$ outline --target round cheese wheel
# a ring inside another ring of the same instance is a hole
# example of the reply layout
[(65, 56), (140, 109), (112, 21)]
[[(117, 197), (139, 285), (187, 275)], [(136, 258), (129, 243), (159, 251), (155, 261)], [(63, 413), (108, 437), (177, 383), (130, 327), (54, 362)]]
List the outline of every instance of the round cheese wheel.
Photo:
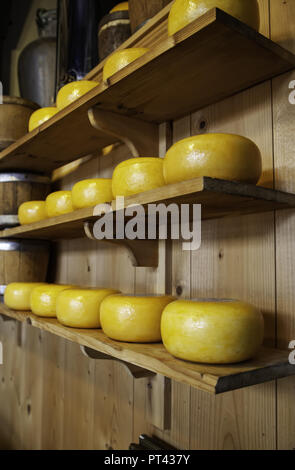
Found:
[(167, 304), (173, 301), (173, 297), (167, 296), (137, 296), (115, 295), (106, 298), (101, 305), (101, 323), (104, 333), (111, 338), (119, 341), (143, 343), (157, 342), (161, 341), (161, 335), (160, 326), (162, 313)]
[(119, 292), (113, 289), (76, 289), (71, 289), (65, 290), (58, 295), (56, 303), (56, 312), (59, 322), (66, 326), (77, 328), (101, 328), (100, 317), (100, 306), (103, 299), (108, 296)]
[(112, 188), (114, 197), (121, 196), (128, 196), (150, 190), (164, 185), (165, 183), (163, 175), (163, 159), (159, 158), (134, 158), (122, 162), (115, 168), (112, 181)]
[(234, 181), (252, 183), (256, 184), (261, 176), (262, 168), (262, 163), (260, 151), (256, 144), (249, 139), (241, 136), (230, 134), (205, 134), (187, 138), (178, 142), (171, 147), (166, 154), (163, 165), (164, 178), (167, 184), (204, 176)]
[(54, 115), (58, 113), (59, 110), (55, 107), (47, 107), (39, 109), (32, 114), (29, 121), (29, 132), (30, 132), (44, 123), (54, 116)]
[(16, 283), (12, 283), (7, 286), (4, 293), (4, 302), (6, 306), (14, 310), (26, 311), (30, 311), (31, 307), (30, 306), (30, 301), (31, 293), (33, 289), (39, 286), (45, 286), (45, 283), (26, 283), (18, 282)]
[(98, 179), (90, 179), (81, 181), (75, 184), (72, 190), (72, 199), (74, 208), (77, 209), (94, 206), (101, 203), (111, 202), (113, 198), (112, 189), (112, 179), (104, 179), (100, 178)]
[(112, 54), (106, 62), (103, 71), (103, 80), (105, 81), (114, 74), (136, 60), (147, 52), (149, 50), (146, 48), (126, 48), (128, 49), (119, 50)]
[(30, 304), (31, 310), (35, 315), (42, 317), (48, 317), (52, 318), (56, 317), (56, 302), (58, 294), (62, 292), (67, 289), (73, 288), (73, 285), (55, 285), (50, 284), (46, 285), (41, 285), (32, 289), (30, 300)]
[(20, 224), (23, 225), (29, 224), (41, 221), (47, 219), (47, 214), (45, 201), (30, 201), (24, 203), (19, 207), (18, 212), (18, 216)]
[(111, 9), (109, 13), (111, 13), (119, 11), (124, 11), (129, 10), (129, 3), (127, 2), (122, 2), (120, 3), (113, 8)]
[(83, 80), (72, 82), (67, 84), (58, 91), (56, 103), (59, 110), (66, 107), (84, 95), (97, 86), (98, 86), (98, 82)]
[(72, 191), (58, 191), (49, 195), (46, 200), (46, 211), (48, 217), (53, 217), (73, 212), (74, 208), (72, 202)]
[(179, 300), (168, 305), (163, 312), (161, 326), (162, 337), (165, 348), (175, 357), (193, 362), (223, 364), (240, 362), (254, 357), (263, 341), (264, 327), (263, 317), (258, 309), (247, 303), (236, 300), (205, 300), (193, 301)]
[(260, 25), (260, 21), (259, 6), (257, 0), (175, 0), (170, 11), (168, 22), (168, 34), (172, 35), (183, 28), (188, 24), (208, 11), (214, 8), (218, 8), (235, 17), (247, 24), (256, 30), (258, 30)]

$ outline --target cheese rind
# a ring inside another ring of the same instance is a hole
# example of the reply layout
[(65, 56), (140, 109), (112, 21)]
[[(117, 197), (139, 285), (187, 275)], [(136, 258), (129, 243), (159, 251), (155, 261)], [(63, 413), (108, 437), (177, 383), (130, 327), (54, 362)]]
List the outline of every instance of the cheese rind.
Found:
[(150, 190), (165, 185), (163, 174), (163, 159), (159, 158), (145, 157), (140, 158), (135, 158), (124, 161), (115, 168), (112, 181), (112, 189), (114, 197), (121, 196), (128, 196)]
[(29, 283), (15, 282), (17, 283), (12, 283), (7, 286), (5, 290), (4, 297), (4, 302), (6, 306), (14, 310), (25, 311), (30, 311), (31, 309), (30, 299), (33, 289), (39, 286), (46, 286), (46, 283)]
[(218, 8), (235, 17), (241, 21), (247, 24), (255, 30), (259, 30), (260, 20), (259, 6), (257, 0), (175, 0), (171, 8), (168, 19), (168, 35), (170, 36), (174, 34), (196, 19), (203, 15), (208, 11), (214, 8)]
[(72, 200), (72, 191), (58, 191), (53, 193), (52, 193), (47, 197), (46, 202), (46, 211), (48, 217), (53, 217), (73, 212), (74, 210)]
[(103, 80), (106, 81), (110, 77), (120, 70), (124, 68), (128, 65), (133, 62), (137, 59), (145, 54), (149, 50), (146, 48), (127, 48), (125, 49), (119, 50), (113, 53), (107, 60), (104, 66), (103, 71)]
[(168, 305), (162, 314), (161, 329), (162, 337), (165, 348), (175, 357), (193, 362), (223, 364), (240, 362), (254, 357), (263, 341), (264, 325), (263, 316), (258, 309), (247, 303), (235, 300), (223, 301), (214, 300), (208, 301), (193, 301), (179, 300)]
[(249, 139), (242, 136), (231, 134), (205, 134), (187, 138), (180, 141), (175, 144), (168, 150), (164, 159), (163, 167), (164, 177), (166, 184), (174, 183), (199, 177), (208, 177), (256, 184), (261, 176), (262, 168), (262, 161), (260, 151), (256, 144)]
[(100, 309), (101, 303), (107, 296), (118, 293), (118, 291), (114, 289), (80, 289), (69, 289), (65, 290), (58, 295), (56, 303), (56, 311), (57, 317), (60, 323), (66, 326), (77, 328), (101, 328), (100, 315)]
[(18, 211), (18, 215), (19, 221), (21, 225), (25, 225), (38, 222), (47, 219), (47, 214), (45, 201), (29, 201), (20, 205)]
[(62, 291), (75, 287), (72, 285), (56, 285), (50, 284), (48, 285), (42, 285), (34, 288), (31, 293), (30, 300), (30, 305), (32, 313), (38, 316), (43, 317), (56, 318), (56, 303), (57, 297)]
[(164, 309), (175, 298), (168, 296), (137, 296), (115, 295), (106, 298), (101, 305), (101, 323), (104, 333), (109, 337), (116, 340), (121, 341), (141, 343), (149, 343), (161, 341), (161, 335), (160, 326), (162, 313)]
[(89, 179), (81, 181), (75, 184), (72, 190), (72, 199), (74, 208), (77, 209), (94, 206), (100, 204), (111, 202), (113, 198), (112, 187), (112, 179), (96, 178), (98, 179)]
[(99, 83), (93, 81), (83, 80), (71, 82), (62, 87), (59, 91), (57, 95), (56, 106), (60, 110), (68, 106), (84, 95), (97, 86)]

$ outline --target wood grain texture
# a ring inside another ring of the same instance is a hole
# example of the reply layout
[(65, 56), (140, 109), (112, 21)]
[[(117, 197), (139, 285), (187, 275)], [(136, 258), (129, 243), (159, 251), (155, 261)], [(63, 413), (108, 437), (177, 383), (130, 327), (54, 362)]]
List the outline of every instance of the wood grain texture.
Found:
[[(276, 217), (276, 252), (277, 274), (277, 345), (287, 347), (290, 341), (295, 339), (294, 286), (295, 277), (293, 260), (295, 247), (294, 242), (295, 218), (293, 210), (285, 213), (278, 210)], [(295, 130), (295, 107), (289, 100), (289, 96), (292, 90), (289, 86), (290, 82), (295, 80), (295, 74), (293, 72), (273, 80), (273, 104), (274, 138), (275, 184), (276, 189), (293, 191), (295, 187), (294, 182), (295, 167), (294, 162)], [(295, 416), (293, 404), (294, 400), (295, 384), (294, 378), (277, 382), (277, 412), (278, 450), (295, 449)], [(270, 0), (271, 37), (281, 45), (292, 52), (295, 53), (295, 25), (294, 21), (295, 9), (295, 3), (291, 1)]]
[[(261, 349), (253, 360), (237, 364), (223, 365), (214, 365), (191, 363), (174, 358), (167, 352), (162, 344), (148, 344), (126, 343), (114, 341), (109, 338), (100, 330), (89, 330), (75, 329), (64, 327), (55, 319), (44, 319), (36, 316), (29, 312), (12, 311), (1, 303), (0, 308), (1, 314), (25, 323), (38, 329), (46, 331), (78, 344), (130, 363), (199, 389), (210, 393), (217, 394), (253, 385), (267, 381), (295, 374), (295, 367), (288, 363), (288, 351), (267, 348)], [(70, 363), (76, 370), (77, 360), (72, 362), (74, 352), (69, 357), (69, 364), (64, 366), (74, 378)], [(72, 413), (69, 419), (78, 419)], [(79, 373), (76, 380), (83, 380)], [(76, 398), (75, 403), (80, 403), (80, 398)], [(87, 372), (89, 376), (92, 372)], [(84, 431), (89, 432), (88, 428)], [(26, 376), (26, 380), (30, 379)]]

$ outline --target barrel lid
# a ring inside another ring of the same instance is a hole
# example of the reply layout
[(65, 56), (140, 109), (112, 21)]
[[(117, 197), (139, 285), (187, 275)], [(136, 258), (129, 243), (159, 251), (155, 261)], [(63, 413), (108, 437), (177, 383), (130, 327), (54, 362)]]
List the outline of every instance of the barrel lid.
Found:
[(18, 97), (4, 95), (3, 98), (3, 104), (7, 104), (18, 105), (28, 107), (34, 110), (38, 109), (41, 107), (39, 105), (29, 100)]

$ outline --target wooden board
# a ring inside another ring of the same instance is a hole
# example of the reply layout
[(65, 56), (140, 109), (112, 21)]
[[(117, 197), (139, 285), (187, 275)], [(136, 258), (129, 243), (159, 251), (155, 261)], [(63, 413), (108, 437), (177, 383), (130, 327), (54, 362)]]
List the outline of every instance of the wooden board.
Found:
[(119, 342), (111, 340), (100, 330), (81, 330), (64, 327), (55, 319), (42, 319), (29, 312), (12, 311), (1, 303), (0, 313), (21, 322), (27, 322), (34, 327), (44, 330), (68, 340), (90, 348), (116, 358), (189, 385), (195, 388), (212, 393), (217, 394), (269, 381), (278, 378), (295, 375), (295, 366), (290, 364), (288, 360), (289, 352), (280, 350), (262, 348), (255, 359), (243, 363), (230, 365), (216, 365), (196, 364), (176, 359), (167, 352), (162, 344), (136, 344)]
[[(183, 204), (202, 204), (202, 220), (270, 211), (277, 209), (295, 208), (295, 195), (253, 185), (209, 178), (205, 177), (164, 186), (156, 189), (125, 198), (125, 206), (140, 204), (146, 207), (151, 203), (164, 203), (168, 205), (172, 203)], [(85, 208), (63, 215), (32, 224), (0, 231), (0, 238), (32, 238), (50, 240), (73, 238), (80, 238), (84, 236), (84, 222), (89, 221), (94, 221), (99, 218), (93, 215), (93, 208)], [(115, 201), (112, 204), (115, 211)]]
[(96, 106), (103, 110), (108, 110), (136, 118), (158, 123), (180, 117), (188, 113), (225, 98), (246, 88), (293, 69), (295, 65), (295, 56), (229, 15), (214, 8), (171, 37), (163, 38), (146, 54), (111, 77), (106, 83), (102, 83), (31, 133), (25, 136), (0, 154), (0, 170), (29, 170), (48, 174), (59, 167), (84, 155), (98, 151), (117, 140), (91, 128), (87, 113), (90, 108)]

